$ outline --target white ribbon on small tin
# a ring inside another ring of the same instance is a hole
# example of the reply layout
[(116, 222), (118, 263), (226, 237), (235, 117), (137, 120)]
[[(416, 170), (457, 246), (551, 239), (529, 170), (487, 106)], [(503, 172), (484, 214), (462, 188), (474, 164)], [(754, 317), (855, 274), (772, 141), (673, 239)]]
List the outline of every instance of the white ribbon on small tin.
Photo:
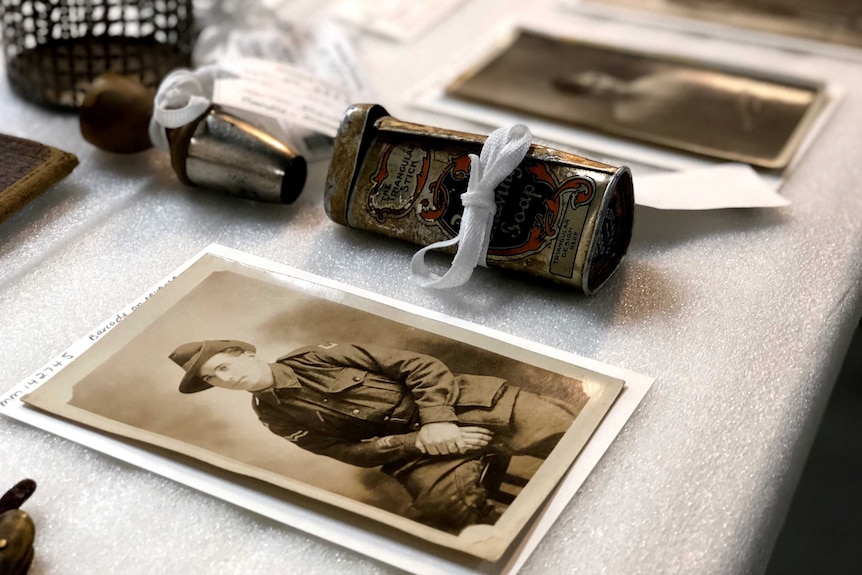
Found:
[(223, 73), (218, 65), (209, 65), (194, 70), (182, 69), (173, 70), (161, 83), (154, 100), (154, 108), (149, 127), (149, 137), (154, 146), (165, 151), (169, 150), (169, 145), (165, 131), (166, 128), (178, 128), (191, 122), (203, 114), (212, 103), (214, 80)]
[[(526, 126), (518, 124), (508, 128), (500, 128), (489, 135), (479, 155), (470, 154), (471, 165), (467, 191), (460, 196), (464, 208), (458, 235), (450, 239), (434, 243), (419, 250), (412, 258), (411, 269), (415, 281), (424, 287), (441, 289), (460, 286), (469, 280), (476, 265), (486, 266), (486, 259), (494, 217), (497, 209), (494, 192), (496, 188), (523, 160), (531, 144), (532, 134)], [(429, 270), (424, 261), (425, 254), (430, 250), (447, 247), (458, 244), (458, 248), (450, 267), (442, 277)]]

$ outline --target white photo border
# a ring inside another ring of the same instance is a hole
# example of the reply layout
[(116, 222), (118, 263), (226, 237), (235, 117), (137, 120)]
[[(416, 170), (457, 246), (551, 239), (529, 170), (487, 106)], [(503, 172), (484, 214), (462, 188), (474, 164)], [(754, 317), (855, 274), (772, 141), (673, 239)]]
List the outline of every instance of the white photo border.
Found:
[[(63, 436), (128, 462), (151, 470), (187, 485), (355, 551), (368, 555), (403, 569), (419, 573), (514, 573), (523, 563), (559, 514), (647, 392), (653, 379), (523, 340), (370, 293), (217, 245), (208, 247), (118, 314), (114, 314), (99, 327), (0, 398), (0, 411), (9, 416)], [(207, 254), (342, 291), (414, 314), (449, 324), (520, 347), (626, 382), (626, 386), (609, 414), (602, 422), (556, 489), (509, 551), (496, 563), (467, 558), (461, 553), (442, 550), (436, 545), (417, 545), (415, 540), (403, 541), (386, 532), (368, 529), (368, 522), (348, 521), (259, 488), (238, 484), (229, 477), (213, 474), (211, 469), (130, 443), (26, 407), (19, 398), (36, 389), (79, 356), (135, 309)]]

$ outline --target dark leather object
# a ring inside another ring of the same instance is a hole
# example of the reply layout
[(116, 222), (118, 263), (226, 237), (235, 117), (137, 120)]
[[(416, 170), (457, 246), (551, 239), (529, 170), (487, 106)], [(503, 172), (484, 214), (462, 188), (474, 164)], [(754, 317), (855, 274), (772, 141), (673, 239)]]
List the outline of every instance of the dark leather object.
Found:
[(31, 140), (0, 134), (0, 222), (8, 218), (27, 203), (52, 185), (66, 177), (79, 164), (76, 155)]

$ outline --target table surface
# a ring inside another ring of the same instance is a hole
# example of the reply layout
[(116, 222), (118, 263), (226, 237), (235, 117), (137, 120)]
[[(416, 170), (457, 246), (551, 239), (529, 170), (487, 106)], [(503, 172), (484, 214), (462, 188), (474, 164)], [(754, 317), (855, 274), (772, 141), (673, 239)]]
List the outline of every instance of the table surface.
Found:
[[(782, 192), (793, 204), (780, 209), (674, 212), (637, 208), (632, 246), (620, 272), (591, 299), (561, 288), (480, 268), (466, 287), (445, 294), (416, 288), (406, 274), (413, 246), (343, 228), (327, 220), (321, 205), (327, 162), (313, 163), (305, 190), (295, 205), (273, 207), (178, 185), (164, 153), (153, 150), (124, 158), (100, 152), (81, 139), (76, 117), (46, 111), (14, 97), (3, 73), (0, 82), (0, 131), (56, 146), (79, 156), (79, 168), (0, 226), (0, 313), (5, 340), (0, 349), (0, 391), (6, 391), (211, 242), (218, 243), (471, 322), (656, 377), (652, 390), (524, 568), (525, 573), (751, 573), (764, 568), (862, 306), (862, 162), (857, 161), (862, 144), (862, 60), (699, 36), (562, 12), (555, 1), (531, 2), (531, 16), (571, 23), (572, 30), (600, 27), (611, 38), (633, 39), (646, 47), (821, 79), (844, 91), (833, 115), (788, 177)], [(306, 535), (156, 475), (7, 418), (0, 418), (0, 484), (10, 486), (21, 477), (34, 477), (41, 486), (25, 507), (38, 524), (37, 557), (32, 573), (264, 573), (393, 573), (394, 568)], [(463, 44), (493, 32), (502, 16), (518, 16), (517, 3), (474, 0), (415, 41), (401, 45), (373, 35), (359, 38), (368, 73), (383, 105), (401, 119), (482, 131), (488, 129), (410, 107), (407, 92), (440, 66), (456, 58)], [(313, 2), (298, 2), (297, 17), (313, 17)]]

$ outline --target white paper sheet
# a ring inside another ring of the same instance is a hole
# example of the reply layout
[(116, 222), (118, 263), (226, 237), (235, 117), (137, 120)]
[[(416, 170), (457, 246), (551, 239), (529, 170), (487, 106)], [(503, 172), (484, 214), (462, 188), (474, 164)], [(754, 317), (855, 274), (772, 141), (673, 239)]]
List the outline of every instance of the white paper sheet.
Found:
[(635, 189), (636, 204), (661, 209), (688, 210), (701, 210), (727, 208), (779, 207), (790, 205), (789, 201), (776, 192), (774, 188), (748, 164), (728, 163), (709, 167), (679, 172), (671, 172), (642, 176), (636, 180)]
[(380, 0), (373, 2), (358, 0), (344, 0), (335, 5), (334, 14), (337, 18), (359, 27), (364, 30), (401, 42), (407, 42), (421, 35), (464, 4), (463, 0)]
[(222, 63), (225, 69), (238, 75), (238, 78), (218, 78), (214, 84), (213, 103), (250, 112), (286, 122), (291, 125), (310, 129), (332, 137), (337, 133), (344, 111), (350, 103), (348, 93), (312, 73), (292, 65), (251, 58), (239, 58)]

